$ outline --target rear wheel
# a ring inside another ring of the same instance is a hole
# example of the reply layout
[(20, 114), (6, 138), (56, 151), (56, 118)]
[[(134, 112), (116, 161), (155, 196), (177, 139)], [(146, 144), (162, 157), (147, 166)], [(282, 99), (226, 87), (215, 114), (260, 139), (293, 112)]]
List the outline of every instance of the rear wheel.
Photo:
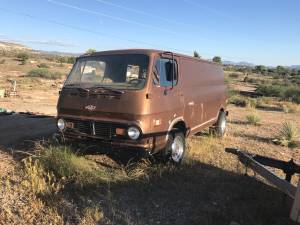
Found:
[(216, 123), (212, 129), (211, 129), (213, 133), (214, 134), (219, 137), (223, 137), (225, 135), (227, 122), (226, 117), (226, 113), (224, 111), (220, 111), (217, 122)]
[(171, 162), (175, 164), (180, 164), (182, 161), (185, 155), (186, 151), (186, 146), (185, 137), (183, 133), (181, 132), (175, 132), (172, 134), (170, 134), (168, 140), (167, 145), (164, 151), (164, 155), (165, 161), (167, 161)]

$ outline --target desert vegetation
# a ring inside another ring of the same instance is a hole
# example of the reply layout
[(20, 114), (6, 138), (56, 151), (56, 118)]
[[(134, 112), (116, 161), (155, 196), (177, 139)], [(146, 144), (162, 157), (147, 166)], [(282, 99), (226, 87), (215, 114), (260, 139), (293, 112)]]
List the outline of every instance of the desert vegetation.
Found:
[(59, 72), (54, 72), (50, 71), (46, 68), (38, 68), (36, 69), (30, 70), (27, 74), (27, 76), (32, 77), (38, 77), (46, 79), (53, 79), (51, 80), (61, 79), (63, 75)]
[[(289, 201), (279, 191), (239, 163), (236, 157), (224, 152), (224, 147), (235, 147), (250, 153), (281, 159), (287, 161), (293, 158), (296, 163), (300, 163), (299, 105), (295, 99), (298, 76), (298, 71), (283, 72), (282, 68), (253, 67), (224, 66), (228, 88), (228, 124), (226, 136), (221, 139), (209, 134), (208, 130), (187, 139), (188, 149), (187, 157), (181, 166), (160, 163), (152, 158), (146, 158), (134, 151), (112, 149), (93, 143), (70, 143), (60, 144), (50, 137), (42, 141), (28, 142), (19, 142), (11, 148), (0, 147), (0, 221), (9, 224), (171, 224), (238, 224), (242, 225), (263, 224), (273, 224), (284, 225), (293, 224), (288, 218), (290, 207)], [(9, 89), (12, 81), (16, 80), (20, 97), (0, 99), (1, 107), (22, 111), (42, 112), (49, 115), (54, 115), (58, 94), (65, 76), (54, 73), (67, 74), (71, 67), (70, 62), (75, 58), (49, 55), (39, 55), (28, 53), (29, 58), (24, 65), (20, 65), (15, 53), (5, 53), (0, 59), (5, 59), (4, 64), (0, 64), (0, 87)], [(280, 86), (280, 91), (270, 90), (269, 86)], [(273, 171), (279, 176), (284, 178), (282, 171)], [(299, 177), (295, 176), (291, 183), (297, 184)]]

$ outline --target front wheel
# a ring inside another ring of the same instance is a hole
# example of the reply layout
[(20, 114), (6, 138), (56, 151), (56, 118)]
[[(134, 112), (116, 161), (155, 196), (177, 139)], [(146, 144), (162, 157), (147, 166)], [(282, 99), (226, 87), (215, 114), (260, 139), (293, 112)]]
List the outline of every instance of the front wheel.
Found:
[(169, 137), (167, 145), (165, 149), (165, 160), (171, 162), (175, 164), (180, 164), (182, 161), (185, 155), (186, 151), (186, 146), (185, 137), (183, 133), (181, 132), (174, 132), (174, 134), (170, 134)]

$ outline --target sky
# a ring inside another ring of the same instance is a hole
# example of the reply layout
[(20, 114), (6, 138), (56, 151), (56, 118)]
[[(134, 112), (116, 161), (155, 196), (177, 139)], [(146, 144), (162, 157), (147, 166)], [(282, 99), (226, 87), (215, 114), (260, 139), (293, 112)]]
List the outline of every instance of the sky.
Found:
[(17, 42), (39, 50), (70, 52), (75, 53), (81, 53), (90, 48), (101, 50), (132, 48), (146, 48), (167, 50), (192, 55), (195, 50), (205, 59), (210, 59), (215, 56), (221, 56), (223, 60), (239, 62), (244, 61), (271, 66), (282, 65), (300, 65), (300, 0), (253, 0), (249, 1), (233, 0), (217, 0), (213, 1), (195, 0), (78, 0), (0, 0), (0, 40)]

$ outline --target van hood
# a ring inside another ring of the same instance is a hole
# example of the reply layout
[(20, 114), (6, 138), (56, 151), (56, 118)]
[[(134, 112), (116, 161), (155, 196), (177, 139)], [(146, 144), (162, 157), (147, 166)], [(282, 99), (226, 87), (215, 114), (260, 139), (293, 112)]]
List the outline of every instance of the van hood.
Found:
[(143, 103), (145, 100), (145, 96), (142, 91), (131, 90), (127, 90), (122, 93), (117, 93), (109, 91), (102, 91), (94, 93), (89, 92), (85, 90), (81, 90), (76, 88), (65, 88), (61, 91), (57, 107), (58, 116), (74, 117), (79, 117), (86, 118), (90, 117), (94, 119), (115, 119), (134, 120), (135, 117), (144, 113), (147, 107)]

